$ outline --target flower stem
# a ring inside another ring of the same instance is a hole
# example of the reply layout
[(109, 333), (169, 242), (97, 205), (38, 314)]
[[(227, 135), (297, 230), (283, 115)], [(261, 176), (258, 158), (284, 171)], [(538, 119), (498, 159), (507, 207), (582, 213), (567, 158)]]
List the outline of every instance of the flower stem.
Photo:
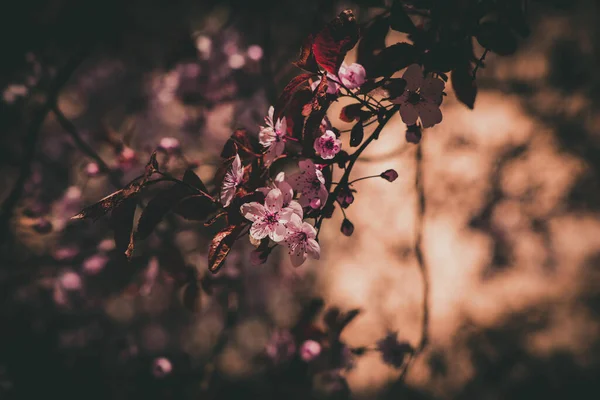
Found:
[(380, 175), (371, 175), (373, 176), (368, 176), (356, 179), (352, 181), (348, 182), (348, 185), (350, 185), (356, 182), (368, 179), (375, 178), (379, 178), (382, 176)]

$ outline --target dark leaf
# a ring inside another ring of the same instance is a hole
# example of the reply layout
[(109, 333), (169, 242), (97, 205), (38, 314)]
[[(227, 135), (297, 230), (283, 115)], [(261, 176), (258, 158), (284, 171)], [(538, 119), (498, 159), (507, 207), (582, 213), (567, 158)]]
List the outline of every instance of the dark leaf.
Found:
[(477, 87), (476, 82), (473, 76), (473, 69), (468, 61), (467, 62), (462, 65), (455, 68), (451, 73), (452, 81), (452, 86), (455, 92), (457, 99), (471, 109), (473, 109), (477, 93)]
[(198, 175), (191, 169), (187, 169), (184, 174), (182, 181), (200, 190), (205, 193), (208, 193), (208, 190)]
[(173, 207), (173, 212), (188, 220), (197, 221), (205, 221), (211, 213), (215, 212), (216, 205), (209, 197), (202, 195), (192, 195), (182, 199)]
[(178, 287), (190, 282), (195, 281), (197, 273), (195, 267), (187, 265), (179, 247), (173, 243), (165, 240), (160, 247), (158, 254), (159, 262), (161, 267), (175, 282)]
[(336, 307), (331, 307), (325, 314), (323, 318), (324, 322), (330, 331), (331, 330), (335, 330), (338, 324), (339, 316), (341, 315), (341, 311)]
[(399, 0), (394, 0), (391, 9), (390, 27), (394, 30), (401, 32), (408, 33), (413, 33), (416, 29), (414, 24), (410, 17), (406, 12), (403, 5), (403, 1)]
[(489, 21), (481, 24), (476, 37), (480, 45), (499, 55), (504, 56), (511, 55), (516, 52), (518, 44), (515, 36), (507, 26), (493, 21)]
[(147, 180), (145, 178), (140, 181), (134, 181), (130, 183), (123, 189), (117, 191), (107, 196), (96, 203), (85, 208), (78, 214), (70, 218), (72, 219), (80, 219), (91, 218), (95, 221), (115, 208), (124, 200), (137, 195), (140, 191)]
[(252, 142), (246, 130), (242, 129), (235, 130), (224, 146), (221, 155), (222, 158), (228, 159), (235, 156), (238, 153), (242, 159), (246, 159), (250, 157), (255, 157), (259, 156), (254, 150), (255, 147)]
[(327, 71), (337, 76), (339, 68), (345, 57), (347, 52), (354, 47), (359, 38), (359, 30), (354, 16), (351, 10), (344, 10), (339, 15), (317, 34), (312, 45), (312, 51), (318, 64)]
[(157, 159), (157, 154), (155, 150), (152, 154), (146, 167), (146, 174), (148, 177), (153, 173), (159, 170), (159, 165)]
[(384, 85), (384, 89), (387, 90), (390, 99), (396, 98), (403, 94), (406, 87), (406, 81), (401, 78), (394, 78), (386, 81)]
[(304, 106), (312, 101), (313, 94), (309, 87), (296, 91), (291, 100), (286, 113), (287, 129), (291, 136), (298, 139), (301, 139), (303, 130), (305, 117), (302, 113)]
[(286, 86), (277, 101), (274, 107), (273, 122), (275, 123), (278, 118), (280, 118), (283, 111), (289, 102), (293, 95), (300, 87), (308, 82), (308, 80), (315, 75), (310, 73), (306, 73), (297, 76), (292, 79)]
[(314, 56), (312, 48), (314, 39), (312, 35), (309, 35), (303, 42), (301, 50), (298, 61), (294, 62), (295, 65), (309, 72), (316, 73), (320, 70), (319, 69)]
[(223, 211), (218, 213), (212, 217), (207, 221), (204, 224), (205, 227), (208, 227), (214, 224), (218, 219), (222, 217), (227, 216), (227, 212)]
[(362, 104), (360, 103), (355, 103), (346, 106), (342, 108), (339, 118), (345, 122), (351, 122), (355, 120), (360, 118), (361, 114)]
[(143, 239), (147, 238), (168, 212), (184, 197), (192, 194), (192, 190), (180, 184), (175, 184), (158, 193), (147, 205), (140, 217), (135, 235), (136, 238)]
[(350, 145), (351, 147), (355, 147), (359, 145), (363, 141), (364, 135), (364, 129), (362, 121), (358, 121), (353, 127), (351, 131), (350, 141)]
[(213, 239), (209, 248), (208, 261), (209, 270), (214, 273), (218, 271), (222, 265), (231, 249), (231, 248), (244, 226), (242, 225), (230, 225), (216, 235)]
[(134, 216), (137, 204), (137, 200), (135, 197), (131, 197), (123, 201), (112, 210), (110, 220), (113, 231), (116, 248), (119, 252), (127, 252), (129, 259), (133, 248), (129, 252), (130, 243), (132, 240), (131, 236), (133, 228)]
[(361, 310), (359, 309), (354, 309), (342, 314), (339, 319), (339, 329), (340, 331), (344, 329), (354, 318), (360, 314)]
[(396, 72), (416, 62), (418, 57), (418, 51), (414, 46), (408, 43), (403, 42), (395, 44), (384, 49), (375, 58), (373, 68), (366, 71), (368, 76), (368, 77), (391, 76)]
[(372, 23), (362, 30), (362, 36), (357, 49), (357, 63), (361, 64), (367, 72), (372, 66), (374, 57), (376, 52), (378, 52), (385, 48), (385, 40), (389, 30), (389, 17), (380, 16), (375, 18)]

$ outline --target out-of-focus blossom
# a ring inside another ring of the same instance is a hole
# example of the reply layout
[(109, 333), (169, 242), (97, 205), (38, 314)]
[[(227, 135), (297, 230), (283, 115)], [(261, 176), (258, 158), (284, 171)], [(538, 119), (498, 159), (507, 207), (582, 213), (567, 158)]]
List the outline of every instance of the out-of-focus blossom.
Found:
[(83, 268), (84, 272), (90, 275), (94, 275), (99, 273), (105, 266), (109, 260), (108, 256), (101, 254), (96, 254), (91, 256), (84, 260), (83, 264)]
[(251, 45), (247, 50), (247, 54), (250, 59), (254, 61), (259, 61), (263, 56), (263, 50), (261, 46), (257, 45)]
[(60, 276), (59, 281), (60, 286), (65, 290), (70, 291), (76, 291), (82, 289), (82, 281), (80, 276), (76, 272), (69, 271)]
[(293, 188), (300, 193), (299, 203), (304, 207), (308, 207), (309, 206), (315, 209), (322, 208), (325, 204), (329, 193), (325, 187), (325, 180), (322, 173), (311, 160), (307, 159), (299, 162), (300, 171), (295, 173), (290, 176), (289, 181)]
[(287, 133), (287, 124), (285, 118), (279, 119), (274, 123), (273, 119), (274, 107), (272, 106), (268, 110), (268, 115), (265, 119), (266, 126), (261, 128), (259, 135), (259, 141), (262, 146), (267, 148), (267, 151), (265, 155), (265, 164), (269, 164), (283, 153), (285, 146), (285, 137)]
[(315, 239), (317, 233), (314, 227), (308, 223), (302, 221), (302, 218), (295, 214), (293, 214), (286, 225), (287, 231), (285, 242), (288, 247), (291, 261), (293, 266), (298, 267), (304, 263), (308, 255), (312, 258), (319, 260), (320, 256), (320, 247), (318, 243)]
[(212, 50), (212, 41), (208, 36), (202, 35), (200, 35), (196, 37), (196, 47), (201, 56), (201, 58), (206, 59), (210, 58), (210, 57)]
[(171, 152), (176, 151), (180, 149), (180, 143), (178, 139), (171, 137), (164, 137), (160, 140), (159, 145), (159, 147), (164, 150), (168, 152)]
[(257, 266), (263, 264), (267, 261), (269, 253), (267, 251), (260, 249), (254, 249), (250, 254), (250, 259), (251, 263), (253, 266)]
[(97, 246), (97, 250), (107, 252), (112, 250), (116, 248), (115, 244), (114, 239), (110, 238), (107, 238), (100, 241)]
[(318, 357), (321, 352), (321, 345), (317, 342), (313, 340), (306, 340), (301, 346), (299, 352), (301, 359), (305, 361), (305, 362), (309, 362), (313, 360)]
[(278, 330), (273, 333), (265, 347), (265, 351), (268, 357), (270, 357), (276, 364), (288, 361), (292, 358), (296, 351), (296, 345), (293, 337), (290, 332), (283, 330)]
[(241, 160), (237, 153), (232, 163), (229, 167), (225, 175), (222, 185), (220, 195), (220, 199), (223, 206), (225, 207), (229, 206), (235, 195), (237, 188), (242, 181), (244, 169), (242, 165)]
[(228, 61), (230, 68), (235, 69), (241, 69), (245, 64), (245, 57), (242, 55), (237, 53), (229, 56)]
[(152, 374), (157, 378), (164, 378), (169, 375), (172, 371), (173, 367), (171, 361), (165, 357), (161, 357), (155, 359), (152, 366)]
[(23, 97), (27, 95), (28, 90), (27, 86), (20, 84), (12, 84), (7, 86), (3, 93), (3, 98), (6, 103), (11, 104), (15, 102), (19, 97)]
[(407, 342), (399, 342), (397, 338), (397, 333), (390, 333), (385, 337), (377, 342), (377, 348), (381, 353), (383, 361), (388, 364), (396, 368), (401, 368), (404, 363), (405, 358), (407, 354), (411, 354), (414, 350)]
[(327, 130), (324, 134), (316, 139), (313, 146), (315, 151), (321, 158), (326, 159), (330, 159), (334, 158), (337, 153), (341, 150), (342, 141), (338, 139), (333, 131)]
[(303, 216), (303, 212), (302, 207), (299, 203), (293, 200), (293, 190), (291, 186), (285, 179), (285, 172), (281, 171), (275, 178), (273, 184), (269, 187), (263, 187), (256, 190), (262, 192), (266, 197), (271, 190), (276, 188), (282, 191), (283, 199), (283, 208), (289, 207), (293, 209), (295, 214), (299, 215), (301, 217)]
[(58, 261), (66, 261), (71, 260), (76, 257), (79, 253), (79, 251), (78, 247), (74, 246), (67, 246), (65, 247), (60, 247), (56, 249), (53, 253), (53, 258)]
[(124, 170), (128, 170), (129, 169), (136, 164), (137, 160), (137, 156), (135, 151), (129, 147), (124, 146), (119, 154), (118, 159), (120, 168)]
[(342, 63), (338, 72), (338, 75), (342, 84), (349, 89), (355, 89), (361, 86), (365, 82), (366, 76), (366, 72), (363, 66), (357, 63), (353, 63), (349, 65)]
[(268, 237), (275, 242), (280, 242), (285, 239), (287, 232), (285, 224), (289, 221), (294, 212), (293, 208), (283, 208), (283, 195), (280, 189), (272, 189), (266, 197), (264, 205), (257, 202), (253, 202), (244, 204), (240, 207), (241, 214), (247, 219), (253, 222), (250, 231), (250, 235), (255, 239), (259, 240)]
[(85, 169), (86, 173), (89, 177), (93, 177), (98, 176), (100, 172), (100, 168), (98, 164), (94, 162), (92, 162), (87, 164)]
[(149, 262), (147, 267), (144, 273), (144, 282), (140, 290), (140, 294), (145, 295), (149, 295), (156, 282), (159, 272), (159, 262), (157, 257), (152, 257)]
[(432, 76), (424, 77), (422, 69), (418, 64), (411, 64), (403, 74), (403, 78), (406, 82), (406, 87), (403, 94), (391, 102), (400, 105), (400, 114), (405, 124), (410, 125), (415, 125), (420, 117), (423, 128), (428, 128), (434, 126), (442, 121), (442, 115), (440, 108), (442, 101), (445, 84), (443, 80)]
[(390, 182), (394, 182), (398, 177), (398, 173), (393, 169), (389, 169), (381, 173), (381, 177), (386, 180)]

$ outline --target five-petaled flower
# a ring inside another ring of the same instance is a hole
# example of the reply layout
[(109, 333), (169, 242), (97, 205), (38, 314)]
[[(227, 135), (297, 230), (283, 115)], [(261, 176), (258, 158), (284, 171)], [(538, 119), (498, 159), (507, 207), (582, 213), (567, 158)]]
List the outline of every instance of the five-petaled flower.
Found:
[(410, 125), (415, 125), (420, 117), (423, 128), (428, 128), (434, 126), (442, 121), (442, 115), (440, 108), (442, 101), (445, 84), (443, 80), (432, 76), (424, 77), (422, 69), (418, 64), (412, 64), (406, 70), (403, 75), (403, 79), (407, 82), (403, 94), (391, 101), (396, 104), (400, 105), (400, 114), (405, 124)]
[(279, 119), (274, 123), (273, 118), (274, 108), (272, 105), (269, 109), (268, 115), (265, 119), (266, 127), (260, 126), (261, 129), (259, 133), (259, 141), (262, 146), (267, 148), (267, 151), (265, 155), (265, 162), (268, 166), (278, 157), (283, 153), (285, 146), (285, 139), (287, 132), (287, 124), (285, 118)]
[(322, 208), (325, 204), (328, 196), (328, 192), (325, 186), (325, 180), (322, 173), (311, 160), (307, 159), (299, 162), (300, 171), (295, 173), (290, 176), (289, 181), (294, 189), (301, 194), (301, 195), (298, 201), (302, 207), (309, 207), (316, 209)]
[(342, 141), (338, 139), (333, 131), (327, 129), (324, 134), (316, 139), (313, 146), (315, 151), (321, 158), (326, 159), (330, 159), (334, 158), (337, 153), (341, 150)]
[(235, 195), (235, 193), (242, 180), (244, 169), (242, 165), (241, 160), (237, 153), (232, 163), (229, 167), (225, 175), (222, 185), (220, 195), (220, 199), (223, 206), (225, 207), (229, 206)]
[(286, 225), (287, 229), (287, 235), (285, 242), (288, 247), (291, 261), (293, 266), (297, 267), (303, 264), (309, 254), (313, 258), (318, 260), (320, 257), (320, 247), (318, 243), (315, 239), (317, 233), (314, 227), (308, 223), (302, 221), (302, 218), (296, 214), (293, 214)]
[(349, 65), (342, 63), (338, 72), (338, 75), (342, 83), (346, 88), (351, 89), (355, 89), (361, 86), (365, 82), (366, 76), (366, 72), (363, 66), (357, 63), (353, 63)]
[(252, 202), (244, 204), (239, 208), (243, 217), (253, 222), (250, 231), (250, 235), (255, 239), (260, 240), (268, 236), (273, 242), (281, 242), (286, 238), (287, 230), (286, 225), (290, 220), (291, 216), (295, 215), (293, 208), (283, 208), (283, 195), (280, 189), (273, 189), (267, 194), (264, 205), (257, 202)]
[(283, 200), (282, 208), (290, 208), (297, 214), (301, 217), (303, 216), (303, 212), (302, 207), (298, 202), (293, 200), (293, 189), (289, 183), (285, 179), (285, 172), (281, 171), (275, 178), (273, 182), (269, 187), (265, 187), (259, 188), (256, 190), (262, 192), (266, 197), (272, 189), (278, 189), (282, 192)]

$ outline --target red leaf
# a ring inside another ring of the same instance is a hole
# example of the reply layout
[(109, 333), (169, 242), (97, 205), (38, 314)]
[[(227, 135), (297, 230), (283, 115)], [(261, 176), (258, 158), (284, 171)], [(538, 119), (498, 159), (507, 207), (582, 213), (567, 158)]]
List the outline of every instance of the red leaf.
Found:
[(314, 39), (313, 35), (309, 35), (303, 42), (301, 50), (298, 61), (293, 64), (309, 72), (316, 73), (319, 71), (312, 49)]
[(346, 106), (342, 108), (339, 118), (345, 122), (352, 122), (355, 120), (360, 118), (361, 114), (362, 104), (360, 103), (355, 103)]
[(277, 101), (275, 105), (274, 110), (273, 122), (280, 118), (281, 114), (289, 102), (293, 94), (315, 74), (306, 73), (297, 76), (292, 79), (286, 86)]
[(452, 82), (452, 86), (455, 92), (457, 99), (471, 109), (473, 109), (477, 93), (477, 87), (475, 79), (473, 77), (473, 69), (470, 63), (468, 62), (455, 68), (451, 74)]
[(208, 260), (209, 270), (214, 273), (218, 271), (222, 265), (231, 249), (232, 246), (244, 226), (242, 225), (230, 225), (215, 236), (212, 241), (209, 249)]
[(326, 76), (322, 76), (321, 81), (316, 90), (310, 103), (306, 104), (303, 110), (303, 114), (307, 116), (304, 126), (303, 132), (303, 140), (305, 151), (311, 151), (315, 137), (315, 133), (319, 127), (326, 114), (329, 107), (333, 100), (332, 97), (327, 95), (327, 89), (328, 85)]
[(351, 10), (344, 10), (339, 15), (317, 34), (312, 45), (312, 51), (318, 64), (327, 71), (337, 76), (338, 71), (348, 51), (354, 47), (359, 38), (359, 30), (354, 16)]

